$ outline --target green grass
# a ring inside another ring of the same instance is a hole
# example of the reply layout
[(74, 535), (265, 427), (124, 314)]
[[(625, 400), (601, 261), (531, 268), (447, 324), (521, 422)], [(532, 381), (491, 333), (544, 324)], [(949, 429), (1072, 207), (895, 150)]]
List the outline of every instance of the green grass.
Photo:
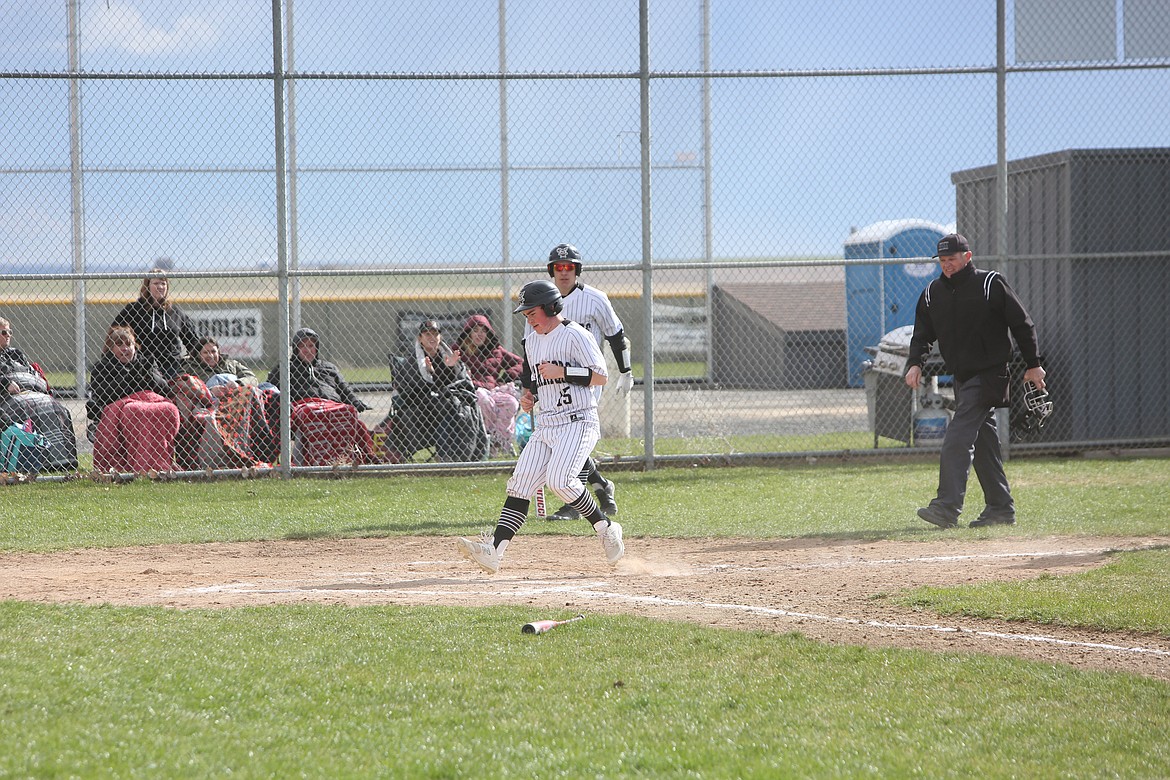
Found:
[(1046, 575), (1026, 582), (990, 583), (960, 587), (922, 587), (892, 600), (897, 603), (948, 615), (960, 615), (1057, 625), (1135, 631), (1170, 635), (1170, 549), (1161, 549), (1115, 554), (1106, 566), (1089, 572), (1061, 577)]
[[(680, 361), (676, 362), (654, 362), (654, 374), (656, 380), (671, 378), (702, 379), (707, 376), (707, 364), (702, 361)], [(645, 377), (644, 363), (636, 362), (630, 367), (635, 377), (640, 379)]]
[[(23, 502), (25, 508), (0, 524), (0, 551), (44, 551), (74, 548), (224, 540), (466, 534), (494, 524), (503, 496), (507, 473), (460, 476), (391, 476), (335, 480), (304, 478), (286, 481), (273, 477), (245, 481), (153, 482), (143, 479), (124, 485), (99, 484), (85, 479), (64, 483), (36, 483), (0, 488), (0, 497)], [(844, 539), (929, 539), (937, 532), (914, 515), (933, 493), (937, 478), (937, 465), (924, 462), (734, 468), (664, 468), (649, 472), (606, 472), (617, 481), (621, 516), (627, 535), (669, 537), (828, 537)], [(1052, 534), (1153, 535), (1170, 533), (1170, 521), (1162, 509), (1170, 476), (1170, 460), (1019, 459), (1007, 464), (1020, 517), (1017, 526), (963, 531), (979, 539), (1004, 534), (1043, 536)], [(523, 533), (587, 533), (589, 529), (532, 523)], [(978, 501), (978, 487), (972, 486), (972, 502)]]
[[(1170, 777), (1170, 684), (1156, 680), (990, 656), (828, 646), (794, 635), (736, 631), (602, 614), (537, 638), (518, 632), (532, 611), (521, 607), (481, 608), (290, 606), (200, 610), (0, 602), (0, 776), (459, 777), (820, 777)], [(177, 542), (467, 534), (494, 523), (507, 475), (396, 477), (238, 481), (29, 484), (0, 488), (6, 512), (0, 527), (0, 564), (8, 553)], [(778, 468), (665, 468), (650, 472), (613, 472), (627, 536), (934, 540), (940, 535), (913, 516), (935, 488), (937, 465), (922, 463), (794, 464)], [(1121, 554), (1099, 571), (1004, 585), (926, 589), (882, 596), (920, 609), (1170, 635), (1169, 550)], [(1007, 465), (1019, 509), (1017, 526), (957, 531), (973, 539), (1078, 534), (1138, 537), (1170, 534), (1164, 505), (1170, 460), (1014, 460)], [(524, 534), (586, 534), (585, 526), (532, 523)]]
[(0, 659), (5, 697), (0, 705), (0, 776), (307, 777), (751, 777), (870, 776), (991, 777), (1166, 776), (1170, 771), (1168, 686), (1151, 680), (998, 658), (827, 646), (793, 635), (717, 630), (630, 617), (596, 617), (538, 638), (519, 633), (530, 612), (520, 608), (482, 609), (308, 606), (178, 611), (156, 608), (54, 606), (0, 603)]
[[(665, 437), (656, 437), (654, 441), (655, 454), (667, 456), (683, 455), (765, 453), (803, 453), (807, 452), (828, 453), (848, 451), (862, 451), (872, 449), (874, 444), (873, 433), (858, 431), (852, 432), (801, 435), (760, 434), (756, 435)], [(645, 442), (641, 439), (602, 438), (594, 450), (601, 459), (617, 457), (642, 457), (645, 451)], [(880, 446), (906, 448), (904, 443), (884, 438), (879, 440)]]

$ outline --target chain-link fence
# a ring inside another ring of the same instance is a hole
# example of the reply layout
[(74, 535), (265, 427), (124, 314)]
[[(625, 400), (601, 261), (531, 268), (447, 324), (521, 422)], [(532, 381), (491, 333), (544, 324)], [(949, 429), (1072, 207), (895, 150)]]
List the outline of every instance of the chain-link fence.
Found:
[(955, 229), (970, 238), (977, 266), (1001, 270), (1035, 317), (1055, 411), (1042, 429), (1017, 398), (1001, 417), (1012, 448), (1049, 451), (1170, 441), (1170, 111), (1170, 11), (1161, 0), (1012, 0), (942, 7), (926, 0), (799, 7), (756, 0), (549, 2), (247, 2), (135, 0), (57, 0), (0, 7), (0, 301), (5, 471), (198, 472), (275, 462), (320, 469), (342, 463), (397, 470), (447, 463), (507, 463), (516, 456), (516, 364), (525, 322), (511, 311), (523, 283), (548, 276), (548, 250), (565, 241), (582, 251), (581, 282), (605, 291), (631, 345), (634, 391), (603, 393), (601, 457), (653, 464), (678, 458), (897, 452), (922, 443), (919, 423), (945, 418), (950, 376), (941, 359), (927, 360), (928, 392), (913, 394), (901, 379), (916, 300), (938, 270), (931, 258), (937, 238)]

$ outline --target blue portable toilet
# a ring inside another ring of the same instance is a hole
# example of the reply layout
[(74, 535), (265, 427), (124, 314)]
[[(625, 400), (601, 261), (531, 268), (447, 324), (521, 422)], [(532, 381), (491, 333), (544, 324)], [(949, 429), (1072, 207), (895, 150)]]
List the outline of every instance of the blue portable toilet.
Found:
[(876, 346), (883, 335), (898, 327), (913, 324), (917, 299), (932, 278), (938, 274), (937, 264), (929, 259), (934, 255), (938, 240), (949, 231), (944, 225), (921, 219), (901, 219), (877, 222), (853, 232), (844, 243), (844, 259), (898, 259), (912, 257), (928, 258), (922, 262), (846, 266), (846, 341), (848, 381), (851, 386), (863, 386), (863, 363), (872, 356), (864, 348)]

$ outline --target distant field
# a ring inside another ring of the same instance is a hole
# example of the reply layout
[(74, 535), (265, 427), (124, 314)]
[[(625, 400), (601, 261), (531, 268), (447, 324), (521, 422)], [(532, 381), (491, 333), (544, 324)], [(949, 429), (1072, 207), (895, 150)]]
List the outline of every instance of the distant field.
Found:
[[(304, 278), (300, 282), (302, 299), (362, 299), (435, 298), (448, 299), (453, 295), (480, 297), (501, 291), (503, 282), (501, 277), (451, 276), (433, 274), (421, 276), (366, 275)], [(175, 300), (182, 304), (193, 304), (208, 301), (270, 302), (277, 300), (278, 280), (269, 278), (215, 278), (175, 279), (172, 285)], [(4, 297), (5, 301), (26, 303), (31, 302), (60, 303), (73, 301), (73, 283), (65, 281), (38, 281), (26, 283), (32, 290), (9, 289)], [(130, 301), (137, 293), (137, 283), (133, 280), (120, 279), (112, 280), (103, 279), (86, 282), (86, 300), (96, 305)]]
[[(505, 283), (500, 273), (475, 273), (470, 269), (430, 268), (416, 266), (391, 273), (359, 273), (351, 269), (339, 269), (331, 277), (316, 269), (298, 280), (304, 300), (350, 300), (449, 299), (453, 296), (481, 297), (501, 292)], [(653, 276), (654, 297), (704, 296), (709, 282), (771, 281), (778, 276), (843, 277), (843, 266), (792, 269), (794, 263), (833, 263), (840, 258), (824, 257), (800, 257), (792, 258), (729, 258), (721, 261), (708, 280), (707, 268), (655, 269)], [(177, 302), (189, 304), (228, 300), (246, 302), (276, 301), (279, 281), (273, 276), (233, 278), (173, 278), (172, 291)], [(68, 303), (74, 300), (74, 281), (11, 281), (0, 296), (0, 303)], [(642, 270), (589, 270), (588, 265), (582, 279), (617, 298), (641, 298), (643, 291)], [(86, 282), (86, 301), (96, 304), (128, 301), (137, 294), (138, 279), (94, 279)], [(519, 264), (512, 273), (509, 285), (513, 295), (528, 280), (545, 276), (544, 264)], [(772, 266), (734, 267), (736, 263), (776, 263)]]

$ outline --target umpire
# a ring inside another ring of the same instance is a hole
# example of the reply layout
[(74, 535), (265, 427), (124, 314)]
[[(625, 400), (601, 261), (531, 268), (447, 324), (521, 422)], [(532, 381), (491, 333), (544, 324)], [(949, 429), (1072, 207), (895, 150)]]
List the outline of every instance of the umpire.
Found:
[(937, 496), (927, 506), (917, 510), (918, 517), (940, 528), (956, 528), (963, 507), (970, 468), (974, 467), (985, 498), (985, 509), (969, 527), (1015, 524), (1015, 507), (1004, 470), (994, 409), (1009, 405), (1009, 363), (1012, 357), (1010, 331), (1027, 366), (1023, 379), (1045, 390), (1045, 373), (1038, 350), (1035, 326), (1025, 308), (999, 272), (975, 269), (967, 239), (953, 232), (939, 240), (936, 249), (942, 274), (929, 284), (918, 299), (905, 383), (916, 390), (922, 382), (922, 361), (937, 339), (945, 365), (954, 376), (956, 411), (942, 442)]

